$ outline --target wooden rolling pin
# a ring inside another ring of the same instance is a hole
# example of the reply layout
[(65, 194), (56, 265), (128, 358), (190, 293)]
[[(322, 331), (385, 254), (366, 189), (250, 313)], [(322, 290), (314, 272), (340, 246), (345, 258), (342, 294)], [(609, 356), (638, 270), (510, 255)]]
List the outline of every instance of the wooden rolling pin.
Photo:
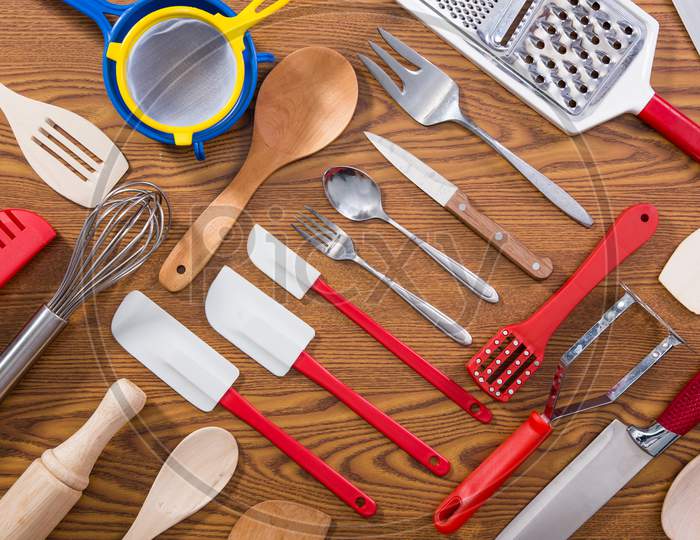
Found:
[(67, 440), (55, 448), (47, 450), (31, 464), (0, 500), (0, 538), (16, 540), (36, 540), (46, 538), (80, 498), (89, 481), (89, 475), (103, 449), (114, 435), (120, 429), (144, 407), (146, 397), (142, 390), (126, 379), (120, 379), (111, 386), (96, 410), (83, 426)]

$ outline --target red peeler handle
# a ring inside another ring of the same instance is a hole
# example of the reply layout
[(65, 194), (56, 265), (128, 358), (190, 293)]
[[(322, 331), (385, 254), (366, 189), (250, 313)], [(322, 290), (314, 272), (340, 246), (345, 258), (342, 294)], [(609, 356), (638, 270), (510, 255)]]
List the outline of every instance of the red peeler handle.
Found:
[(638, 116), (646, 123), (653, 128), (695, 160), (700, 162), (700, 126), (655, 93), (650, 101)]
[(680, 392), (667, 407), (658, 419), (658, 423), (668, 430), (678, 435), (683, 436), (700, 423), (700, 372)]
[(320, 278), (310, 287), (316, 292), (333, 305), (341, 312), (354, 322), (427, 381), (476, 419), (481, 422), (488, 423), (492, 420), (492, 414), (489, 409), (454, 381), (393, 335), (368, 315), (332, 288)]
[(302, 352), (294, 363), (294, 368), (338, 398), (361, 417), (436, 475), (443, 476), (450, 470), (450, 462), (409, 431), (333, 375), (306, 352)]
[(270, 441), (359, 514), (366, 518), (373, 516), (376, 511), (376, 503), (372, 499), (334, 469), (275, 424), (268, 419), (249, 402), (231, 387), (218, 402), (224, 407), (256, 430)]
[(539, 333), (539, 340), (545, 343), (553, 333), (572, 311), (601, 281), (627, 258), (647, 242), (654, 234), (658, 225), (658, 211), (652, 204), (636, 204), (621, 212), (602, 240), (575, 272), (555, 294), (550, 297), (528, 321)]
[(443, 501), (434, 514), (434, 525), (440, 533), (449, 534), (458, 530), (500, 487), (523, 462), (545, 441), (552, 431), (550, 424), (537, 412), (533, 412), (528, 419), (495, 450)]

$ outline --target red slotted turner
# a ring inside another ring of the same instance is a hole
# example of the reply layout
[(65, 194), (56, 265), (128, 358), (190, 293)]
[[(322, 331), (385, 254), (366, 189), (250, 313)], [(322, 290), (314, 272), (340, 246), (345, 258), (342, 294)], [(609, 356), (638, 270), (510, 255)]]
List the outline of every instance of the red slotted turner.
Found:
[(467, 370), (481, 388), (493, 398), (506, 403), (515, 393), (540, 367), (544, 358), (546, 347), (551, 336), (574, 308), (611, 272), (652, 237), (658, 225), (658, 213), (655, 207), (649, 204), (637, 204), (626, 209), (617, 218), (602, 240), (565, 284), (555, 293), (527, 320), (519, 324), (503, 327), (467, 364)]
[(42, 218), (33, 212), (21, 209), (6, 209), (0, 211), (0, 287), (4, 286), (19, 270), (56, 236), (54, 229)]

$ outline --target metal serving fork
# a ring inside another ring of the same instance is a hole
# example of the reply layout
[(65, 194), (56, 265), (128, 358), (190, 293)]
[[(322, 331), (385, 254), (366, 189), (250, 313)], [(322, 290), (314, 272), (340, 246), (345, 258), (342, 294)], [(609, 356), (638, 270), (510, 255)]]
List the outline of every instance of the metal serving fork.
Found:
[(378, 28), (380, 35), (396, 52), (419, 69), (413, 70), (407, 69), (376, 43), (369, 41), (371, 48), (395, 73), (403, 83), (403, 90), (399, 88), (384, 70), (375, 62), (363, 54), (358, 55), (369, 71), (389, 95), (395, 101), (416, 121), (425, 126), (431, 126), (445, 122), (455, 122), (479, 137), (502, 156), (556, 206), (577, 222), (587, 227), (592, 227), (593, 220), (586, 210), (568, 193), (547, 177), (520, 158), (478, 126), (460, 108), (459, 88), (453, 79), (433, 64), (384, 29)]
[(305, 205), (308, 214), (300, 213), (297, 217), (297, 223), (291, 225), (300, 235), (319, 251), (332, 259), (340, 261), (350, 260), (358, 264), (385, 284), (401, 297), (406, 302), (446, 335), (458, 343), (467, 346), (472, 343), (472, 338), (469, 332), (439, 310), (371, 266), (357, 254), (351, 237), (337, 225), (310, 207)]

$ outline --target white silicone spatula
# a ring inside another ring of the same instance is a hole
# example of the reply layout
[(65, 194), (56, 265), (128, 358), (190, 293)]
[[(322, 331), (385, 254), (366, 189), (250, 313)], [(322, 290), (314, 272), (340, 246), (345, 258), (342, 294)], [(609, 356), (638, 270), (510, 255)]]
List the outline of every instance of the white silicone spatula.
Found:
[(238, 463), (238, 448), (235, 438), (226, 430), (216, 427), (206, 427), (193, 432), (180, 442), (167, 459), (157, 476), (135, 521), (125, 536), (123, 540), (150, 540), (201, 509), (220, 493), (234, 473)]
[(128, 170), (128, 162), (116, 145), (97, 127), (79, 115), (61, 108), (24, 97), (0, 84), (0, 105), (15, 135), (17, 142), (27, 161), (41, 179), (54, 190), (66, 198), (84, 207), (92, 208), (96, 206)]
[(666, 289), (682, 304), (693, 313), (700, 315), (700, 229), (698, 229), (681, 243), (667, 263), (662, 272), (659, 279)]

